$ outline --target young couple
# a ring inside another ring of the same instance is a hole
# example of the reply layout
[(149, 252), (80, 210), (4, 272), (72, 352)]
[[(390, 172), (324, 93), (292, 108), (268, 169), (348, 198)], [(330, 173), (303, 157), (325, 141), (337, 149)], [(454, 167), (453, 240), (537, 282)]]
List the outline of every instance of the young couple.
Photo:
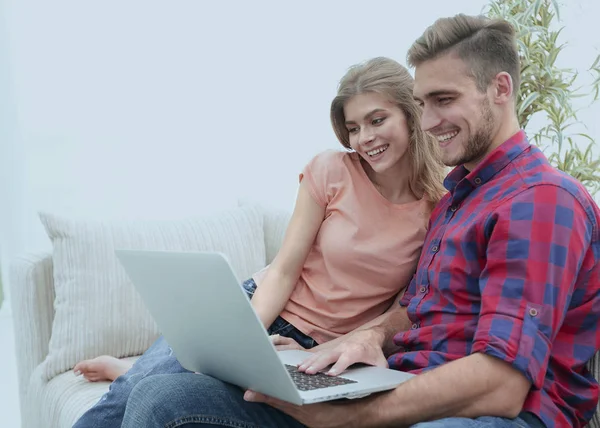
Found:
[[(408, 63), (416, 68), (414, 83), (407, 70), (392, 60), (380, 58), (352, 67), (342, 80), (331, 108), (331, 120), (338, 139), (350, 152), (326, 152), (314, 157), (301, 174), (298, 198), (280, 252), (270, 266), (243, 284), (258, 315), (280, 348), (302, 347), (315, 352), (299, 369), (313, 374), (332, 364), (328, 373), (335, 376), (357, 361), (419, 374), (395, 389), (359, 400), (296, 406), (183, 369), (161, 338), (131, 368), (110, 357), (80, 363), (76, 368), (91, 380), (115, 379), (109, 392), (76, 423), (75, 427), (361, 427), (416, 426), (423, 427), (584, 426), (594, 413), (598, 399), (598, 385), (585, 366), (600, 347), (600, 236), (599, 228), (600, 210), (580, 183), (551, 167), (540, 150), (529, 144), (516, 118), (515, 101), (521, 75), (514, 30), (506, 21), (459, 15), (437, 21), (409, 48)], [(443, 164), (453, 168), (442, 182)]]

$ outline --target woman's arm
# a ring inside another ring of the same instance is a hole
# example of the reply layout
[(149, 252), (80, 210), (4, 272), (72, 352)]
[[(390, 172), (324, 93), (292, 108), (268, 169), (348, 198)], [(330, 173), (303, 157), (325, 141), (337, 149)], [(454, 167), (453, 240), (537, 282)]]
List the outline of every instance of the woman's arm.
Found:
[[(410, 329), (411, 323), (406, 313), (406, 307), (400, 306), (400, 301), (406, 290), (404, 287), (397, 295), (388, 309), (381, 315), (342, 336), (320, 345), (311, 349), (310, 352), (318, 352), (335, 348), (338, 345), (346, 340), (352, 334), (360, 331), (371, 330), (377, 330), (384, 335), (385, 339), (381, 345), (385, 356), (390, 355), (398, 351), (397, 347), (393, 343), (391, 339), (396, 333)], [(281, 340), (279, 342), (283, 344), (289, 345), (289, 342)]]
[(263, 325), (268, 328), (282, 311), (290, 296), (298, 280), (305, 262), (325, 216), (325, 207), (320, 206), (309, 193), (306, 185), (303, 180), (300, 185), (295, 207), (284, 237), (282, 245), (277, 255), (269, 267), (265, 276), (260, 285), (256, 290), (251, 302)]

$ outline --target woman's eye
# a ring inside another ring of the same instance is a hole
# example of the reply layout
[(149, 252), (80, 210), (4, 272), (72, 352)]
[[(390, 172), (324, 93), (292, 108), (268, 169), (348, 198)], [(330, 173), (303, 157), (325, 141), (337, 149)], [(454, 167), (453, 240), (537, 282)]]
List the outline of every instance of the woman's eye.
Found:
[(355, 133), (359, 130), (358, 129), (357, 127), (352, 127), (354, 128), (348, 128), (348, 133), (351, 134)]
[(378, 125), (382, 123), (386, 119), (384, 118), (375, 118), (377, 119), (373, 119), (372, 124), (374, 125)]

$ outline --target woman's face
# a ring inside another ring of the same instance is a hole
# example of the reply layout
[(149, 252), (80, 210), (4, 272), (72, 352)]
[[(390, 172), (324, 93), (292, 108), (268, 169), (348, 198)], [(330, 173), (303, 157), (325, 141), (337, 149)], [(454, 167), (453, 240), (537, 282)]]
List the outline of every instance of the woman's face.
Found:
[(349, 134), (349, 141), (352, 149), (365, 159), (375, 172), (382, 173), (407, 162), (407, 153), (410, 141), (409, 128), (403, 111), (386, 97), (377, 93), (363, 93), (353, 97), (345, 103), (344, 108), (345, 124)]

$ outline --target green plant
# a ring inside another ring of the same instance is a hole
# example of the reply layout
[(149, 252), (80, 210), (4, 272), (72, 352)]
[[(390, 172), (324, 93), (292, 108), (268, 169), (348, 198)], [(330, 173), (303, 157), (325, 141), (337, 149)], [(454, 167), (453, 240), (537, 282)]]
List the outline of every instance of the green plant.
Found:
[[(563, 27), (558, 27), (560, 20), (559, 3), (555, 0), (492, 0), (486, 9), (485, 14), (493, 18), (499, 17), (508, 21), (514, 26), (518, 36), (518, 43), (521, 62), (521, 83), (517, 101), (517, 110), (520, 123), (534, 143), (543, 149), (552, 151), (548, 158), (554, 166), (576, 178), (587, 187), (591, 194), (596, 194), (600, 189), (600, 156), (594, 152), (595, 140), (588, 135), (576, 130), (586, 127), (577, 119), (577, 111), (571, 102), (576, 98), (588, 98), (592, 104), (600, 98), (600, 54), (593, 62), (589, 70), (593, 77), (593, 82), (577, 87), (581, 77), (574, 69), (560, 68), (556, 61), (566, 45), (558, 41)], [(544, 116), (546, 125), (532, 135), (527, 127), (532, 117), (539, 114)]]

